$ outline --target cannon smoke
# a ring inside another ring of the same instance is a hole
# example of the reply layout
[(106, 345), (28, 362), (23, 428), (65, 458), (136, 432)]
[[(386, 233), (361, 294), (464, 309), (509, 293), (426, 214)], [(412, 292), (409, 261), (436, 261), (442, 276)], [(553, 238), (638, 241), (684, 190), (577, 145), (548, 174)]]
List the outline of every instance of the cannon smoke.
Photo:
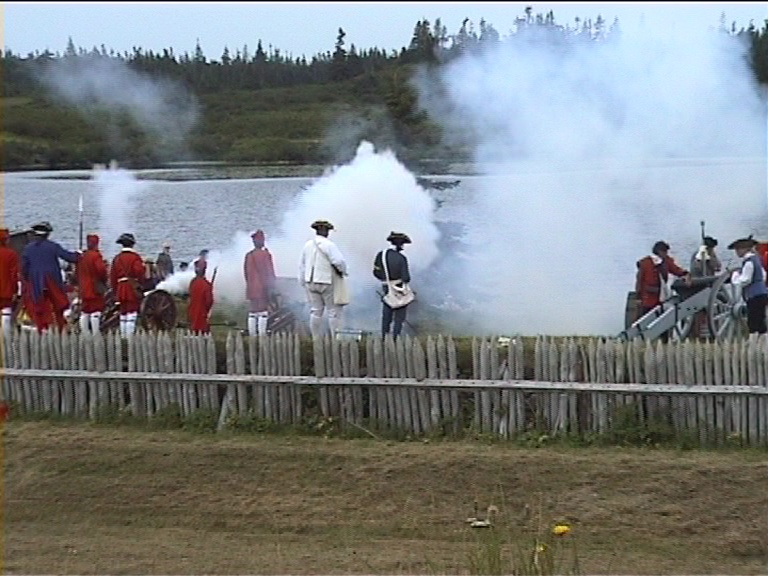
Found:
[(113, 161), (109, 167), (95, 165), (91, 174), (91, 179), (97, 189), (98, 207), (99, 205), (98, 231), (102, 239), (100, 248), (104, 257), (110, 260), (118, 253), (121, 248), (116, 242), (117, 238), (123, 233), (127, 232), (134, 233), (134, 224), (136, 220), (136, 202), (143, 191), (147, 189), (147, 183), (137, 180), (131, 172), (120, 167)]
[[(296, 279), (301, 249), (306, 241), (315, 236), (310, 224), (319, 219), (329, 220), (336, 226), (329, 237), (337, 244), (347, 260), (352, 303), (347, 307), (347, 321), (358, 328), (375, 326), (378, 313), (378, 302), (375, 291), (378, 283), (372, 275), (372, 263), (376, 252), (390, 245), (385, 240), (392, 230), (406, 232), (413, 241), (405, 248), (412, 269), (416, 275), (430, 265), (438, 255), (439, 231), (434, 222), (435, 204), (429, 193), (419, 186), (414, 175), (405, 168), (390, 150), (376, 151), (371, 143), (361, 142), (354, 158), (347, 164), (334, 166), (301, 193), (287, 209), (277, 230), (265, 229), (267, 248), (272, 252), (277, 276)], [(250, 234), (261, 226), (255, 221), (253, 230), (236, 232), (229, 246), (210, 250), (207, 277), (211, 277), (214, 269), (218, 268), (215, 286), (216, 300), (238, 305), (245, 301), (245, 284), (243, 276), (243, 258), (253, 247)], [(176, 293), (185, 291), (193, 275), (192, 271), (177, 272), (157, 287)]]
[(471, 311), (479, 333), (615, 334), (622, 329), (626, 294), (634, 288), (635, 261), (647, 254), (657, 239), (669, 241), (677, 261), (686, 267), (699, 241), (699, 221), (706, 221), (707, 233), (720, 238), (720, 254), (729, 257), (725, 247), (731, 239), (750, 233), (766, 236), (766, 110), (747, 60), (745, 44), (712, 30), (687, 30), (678, 22), (675, 29), (625, 26), (623, 33), (597, 42), (558, 43), (543, 35), (466, 54), (432, 74), (423, 73), (415, 79), (422, 107), (443, 123), (447, 136), (472, 147), (475, 167), (483, 176), (464, 183), (475, 200), (475, 209), (466, 224), (473, 257), (452, 276), (463, 281), (454, 291), (469, 290), (483, 303)]
[(54, 94), (81, 112), (84, 118), (108, 138), (114, 154), (122, 153), (124, 144), (131, 136), (126, 131), (124, 119), (128, 117), (143, 131), (147, 144), (158, 158), (178, 158), (187, 155), (186, 141), (199, 116), (199, 106), (196, 98), (180, 84), (164, 79), (157, 79), (131, 69), (127, 63), (119, 59), (89, 55), (82, 55), (53, 60), (41, 69), (37, 80)]

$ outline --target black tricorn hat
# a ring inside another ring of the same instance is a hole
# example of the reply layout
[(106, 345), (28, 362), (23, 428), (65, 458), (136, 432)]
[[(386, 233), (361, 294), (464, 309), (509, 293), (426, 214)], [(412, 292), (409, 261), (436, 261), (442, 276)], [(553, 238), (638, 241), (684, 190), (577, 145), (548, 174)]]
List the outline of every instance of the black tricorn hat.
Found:
[(745, 238), (738, 239), (729, 244), (728, 249), (745, 248), (751, 248), (755, 246), (758, 242), (753, 239), (752, 235)]
[(709, 248), (715, 248), (718, 244), (718, 240), (710, 236), (705, 236), (703, 239), (703, 245)]
[(46, 221), (44, 221), (31, 226), (32, 229), (36, 234), (43, 235), (51, 233), (53, 229), (50, 223)]
[(391, 231), (386, 240), (394, 244), (406, 244), (411, 243), (411, 240), (407, 234), (400, 232)]
[(134, 235), (130, 233), (123, 233), (115, 242), (124, 246), (132, 246), (136, 243)]
[(334, 228), (333, 224), (326, 220), (317, 220), (311, 224), (311, 228), (316, 230), (320, 229), (333, 230)]
[(652, 251), (655, 255), (656, 254), (660, 251), (667, 251), (671, 250), (669, 244), (662, 240), (655, 242)]

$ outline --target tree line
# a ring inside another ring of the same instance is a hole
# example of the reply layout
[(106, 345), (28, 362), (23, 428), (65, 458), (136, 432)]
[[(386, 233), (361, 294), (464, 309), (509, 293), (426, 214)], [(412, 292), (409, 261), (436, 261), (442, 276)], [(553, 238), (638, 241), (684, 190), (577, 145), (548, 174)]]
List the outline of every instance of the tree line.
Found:
[[(176, 159), (183, 153), (199, 158), (237, 162), (258, 161), (327, 162), (331, 152), (323, 147), (324, 126), (340, 114), (354, 108), (378, 134), (384, 133), (390, 144), (412, 158), (459, 153), (441, 146), (439, 129), (417, 106), (417, 98), (407, 80), (416, 65), (440, 67), (467, 53), (481, 51), (493, 45), (520, 42), (545, 42), (564, 47), (574, 43), (611, 42), (622, 34), (618, 18), (609, 23), (600, 16), (559, 24), (553, 13), (535, 14), (530, 6), (515, 21), (513, 29), (504, 37), (485, 19), (476, 25), (466, 18), (457, 31), (450, 33), (440, 19), (417, 21), (409, 45), (398, 50), (362, 49), (347, 43), (346, 32), (339, 27), (333, 49), (308, 57), (295, 57), (271, 45), (266, 50), (260, 39), (252, 51), (247, 45), (231, 50), (227, 46), (216, 59), (206, 56), (198, 43), (192, 53), (177, 54), (170, 48), (157, 52), (139, 48), (119, 53), (103, 45), (89, 49), (77, 47), (71, 38), (63, 53), (46, 51), (20, 55), (6, 49), (0, 53), (5, 110), (3, 167), (8, 170), (31, 165), (50, 167), (82, 167), (120, 155), (124, 162), (138, 166)], [(109, 137), (59, 100), (41, 90), (38, 79), (50, 66), (74, 61), (85, 63), (115, 60), (153, 79), (178, 82), (202, 101), (203, 118), (190, 137), (190, 150), (157, 151), (150, 144), (148, 136), (127, 117), (110, 118), (121, 138)], [(727, 26), (724, 14), (717, 30), (745, 42), (747, 60), (758, 82), (768, 86), (768, 20), (759, 28), (753, 23), (738, 29), (735, 23)], [(258, 130), (248, 135), (240, 126), (256, 119), (269, 124), (261, 115), (276, 114), (283, 120), (268, 133)], [(222, 122), (231, 129), (224, 132)]]

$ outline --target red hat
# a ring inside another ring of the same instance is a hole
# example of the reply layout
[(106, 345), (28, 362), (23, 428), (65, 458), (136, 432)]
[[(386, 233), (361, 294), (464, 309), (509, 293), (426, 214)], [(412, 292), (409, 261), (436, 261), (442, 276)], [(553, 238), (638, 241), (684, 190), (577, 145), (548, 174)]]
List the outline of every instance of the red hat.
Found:
[(0, 242), (4, 243), (8, 240), (10, 236), (9, 231), (7, 228), (0, 228)]
[(265, 235), (263, 231), (259, 229), (250, 236), (254, 240), (259, 241), (263, 243), (265, 239)]
[(86, 242), (88, 247), (92, 248), (96, 248), (98, 246), (100, 238), (97, 234), (88, 234), (86, 237)]

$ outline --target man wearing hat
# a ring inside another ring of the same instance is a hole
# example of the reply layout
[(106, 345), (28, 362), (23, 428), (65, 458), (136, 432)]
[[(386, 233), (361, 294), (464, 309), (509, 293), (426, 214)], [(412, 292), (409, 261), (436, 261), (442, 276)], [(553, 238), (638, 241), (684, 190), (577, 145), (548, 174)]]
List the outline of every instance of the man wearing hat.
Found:
[(244, 274), (246, 285), (246, 298), (249, 303), (248, 326), (248, 332), (250, 336), (267, 334), (269, 306), (275, 290), (276, 277), (274, 269), (272, 255), (265, 246), (265, 236), (263, 230), (258, 230), (251, 236), (254, 248), (246, 254), (244, 261)]
[(302, 250), (299, 268), (299, 282), (306, 289), (310, 308), (310, 331), (313, 337), (320, 337), (324, 334), (323, 325), (324, 313), (327, 309), (329, 329), (333, 337), (341, 326), (343, 304), (337, 304), (334, 300), (334, 291), (333, 287), (334, 275), (341, 277), (347, 276), (347, 266), (344, 257), (336, 244), (328, 238), (328, 234), (334, 227), (331, 223), (325, 220), (317, 220), (310, 225), (316, 232), (315, 238), (307, 241)]
[(5, 228), (0, 228), (0, 309), (2, 329), (3, 336), (8, 340), (11, 336), (13, 306), (21, 291), (21, 286), (19, 273), (20, 267), (20, 261), (19, 256), (16, 251), (6, 245), (10, 237), (9, 230)]
[[(402, 252), (405, 244), (410, 244), (411, 240), (405, 233), (391, 231), (387, 239), (395, 248), (387, 248), (377, 253), (374, 259), (373, 274), (377, 279), (383, 282), (383, 294), (387, 293), (389, 289), (388, 282), (399, 282), (407, 285), (411, 280), (407, 258)], [(392, 334), (395, 339), (399, 336), (406, 318), (408, 305), (393, 309), (386, 302), (382, 301), (382, 336), (388, 334), (392, 324)]]
[(170, 254), (171, 246), (169, 242), (165, 242), (162, 250), (158, 255), (155, 263), (158, 277), (160, 281), (165, 280), (166, 278), (174, 273), (174, 265)]
[(189, 328), (193, 333), (202, 334), (206, 334), (210, 332), (210, 314), (214, 303), (213, 292), (213, 284), (205, 276), (208, 263), (204, 260), (198, 260), (195, 264), (195, 276), (191, 281), (189, 287), (189, 304), (187, 310)]
[(122, 250), (114, 257), (110, 269), (110, 285), (115, 296), (115, 302), (119, 304), (120, 324), (120, 332), (123, 337), (131, 336), (134, 332), (143, 294), (140, 289), (145, 277), (145, 267), (142, 257), (134, 250), (135, 238), (131, 233), (123, 233), (115, 242), (123, 246)]
[(671, 289), (669, 285), (669, 274), (683, 278), (686, 282), (690, 283), (690, 273), (679, 266), (669, 254), (670, 246), (664, 241), (659, 241), (654, 244), (651, 254), (637, 261), (636, 290), (637, 296), (640, 301), (640, 316), (644, 315), (657, 306), (668, 299), (671, 295)]
[(768, 287), (766, 283), (766, 273), (754, 249), (757, 243), (751, 236), (735, 240), (727, 248), (735, 251), (737, 256), (741, 259), (741, 269), (733, 272), (731, 279), (732, 284), (741, 287), (743, 297), (746, 303), (747, 311), (747, 320), (749, 333), (765, 334), (768, 330), (766, 323), (766, 306), (768, 306)]
[(31, 304), (33, 321), (40, 333), (49, 327), (52, 317), (61, 331), (66, 327), (66, 321), (63, 313), (69, 306), (69, 299), (65, 291), (59, 259), (73, 264), (78, 261), (79, 252), (70, 252), (48, 238), (53, 229), (49, 222), (42, 222), (31, 227), (36, 239), (26, 245), (22, 253), (22, 279), (30, 289), (29, 300)]
[(696, 277), (715, 276), (719, 274), (722, 268), (721, 263), (715, 251), (718, 244), (717, 240), (710, 236), (703, 237), (703, 242), (695, 254), (691, 258), (690, 268), (691, 276)]
[(79, 262), (77, 268), (79, 292), (81, 303), (80, 328), (82, 333), (90, 331), (97, 333), (100, 329), (100, 319), (105, 307), (104, 297), (108, 280), (108, 273), (106, 263), (99, 249), (99, 235), (89, 233), (86, 237), (86, 249)]

